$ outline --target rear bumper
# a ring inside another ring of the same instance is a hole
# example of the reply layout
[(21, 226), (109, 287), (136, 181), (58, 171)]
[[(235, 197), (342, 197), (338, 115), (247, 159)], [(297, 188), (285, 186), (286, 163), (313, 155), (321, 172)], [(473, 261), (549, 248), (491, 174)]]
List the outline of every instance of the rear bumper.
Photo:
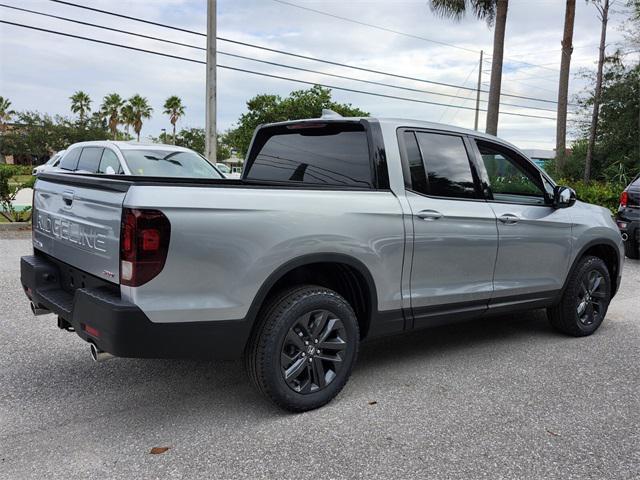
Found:
[(98, 348), (115, 356), (138, 358), (209, 358), (232, 359), (241, 357), (251, 328), (246, 320), (198, 322), (153, 323), (140, 308), (121, 299), (118, 286), (95, 286), (96, 282), (80, 271), (87, 287), (74, 289), (62, 288), (61, 273), (61, 269), (68, 267), (45, 256), (36, 255), (21, 257), (21, 280), (25, 293), (38, 308), (44, 308), (56, 314), (75, 329), (76, 333), (84, 340), (95, 344)]

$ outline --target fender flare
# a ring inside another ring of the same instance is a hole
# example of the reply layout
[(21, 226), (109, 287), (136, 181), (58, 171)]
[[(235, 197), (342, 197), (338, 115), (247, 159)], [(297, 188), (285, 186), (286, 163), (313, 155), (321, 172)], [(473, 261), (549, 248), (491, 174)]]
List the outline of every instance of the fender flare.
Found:
[(369, 292), (369, 305), (370, 313), (373, 317), (377, 311), (378, 306), (377, 293), (375, 282), (368, 268), (363, 262), (350, 255), (337, 253), (314, 253), (300, 256), (290, 260), (281, 265), (269, 275), (260, 287), (252, 302), (247, 314), (246, 319), (253, 328), (259, 312), (264, 303), (267, 299), (267, 295), (274, 285), (286, 275), (295, 269), (303, 266), (318, 263), (340, 263), (351, 267), (361, 274), (365, 281)]
[[(620, 254), (618, 246), (613, 240), (606, 238), (600, 238), (589, 241), (581, 248), (575, 257), (567, 274), (563, 285), (558, 297), (558, 302), (563, 295), (568, 285), (569, 280), (577, 267), (579, 261), (584, 255), (586, 251), (596, 246), (600, 246), (602, 245), (610, 247), (614, 250), (616, 260), (615, 269), (619, 271), (620, 260)], [(612, 282), (614, 282), (615, 289), (612, 291), (611, 298), (615, 296), (619, 287), (617, 278), (611, 278)], [(617, 271), (617, 275), (619, 276), (621, 272)]]

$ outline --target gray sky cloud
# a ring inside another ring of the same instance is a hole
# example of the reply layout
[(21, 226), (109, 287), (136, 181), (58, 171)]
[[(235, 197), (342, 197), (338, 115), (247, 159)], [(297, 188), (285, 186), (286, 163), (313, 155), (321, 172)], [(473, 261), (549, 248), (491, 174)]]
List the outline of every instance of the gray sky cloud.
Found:
[[(482, 48), (487, 56), (491, 54), (492, 31), (484, 23), (471, 17), (458, 22), (433, 16), (426, 1), (292, 1), (301, 5), (462, 47), (466, 50), (386, 32), (267, 0), (220, 0), (218, 4), (218, 35), (320, 58), (430, 80), (474, 87), (477, 80), (478, 52)], [(70, 115), (68, 97), (78, 88), (89, 92), (97, 109), (104, 95), (114, 91), (126, 97), (139, 93), (149, 98), (155, 114), (143, 127), (143, 135), (156, 135), (170, 123), (162, 113), (163, 100), (172, 94), (182, 97), (188, 109), (179, 126), (203, 126), (205, 66), (63, 37), (1, 24), (0, 29), (0, 95), (11, 98), (14, 108)], [(450, 107), (427, 105), (334, 90), (335, 100), (354, 104), (378, 116), (403, 116), (473, 127), (473, 111), (452, 108), (459, 105), (474, 107), (475, 93), (362, 72), (219, 42), (218, 49), (255, 58), (396, 85), (463, 96), (468, 99), (455, 99), (365, 84), (220, 56), (218, 62), (226, 65), (315, 82), (443, 103)], [(512, 0), (508, 17), (503, 92), (555, 101), (565, 1), (560, 0)], [(96, 1), (76, 0), (86, 5), (203, 32), (206, 24), (205, 0), (162, 0)], [(246, 100), (261, 92), (285, 95), (306, 85), (219, 69), (218, 120), (221, 131), (231, 127), (246, 107)], [(201, 60), (204, 52), (0, 8), (2, 19)], [(205, 38), (40, 0), (5, 0), (9, 4), (201, 46), (205, 46)], [(500, 115), (499, 135), (524, 148), (553, 148), (555, 121)], [(600, 25), (594, 7), (577, 2), (572, 71), (595, 66)], [(619, 26), (624, 16), (615, 13), (609, 29), (609, 46), (620, 40)], [(503, 102), (554, 109), (554, 105), (504, 97)], [(501, 110), (553, 117), (555, 113), (504, 106)], [(570, 88), (573, 94), (585, 87), (585, 81), (572, 77)], [(484, 81), (488, 83), (490, 63), (484, 64)]]

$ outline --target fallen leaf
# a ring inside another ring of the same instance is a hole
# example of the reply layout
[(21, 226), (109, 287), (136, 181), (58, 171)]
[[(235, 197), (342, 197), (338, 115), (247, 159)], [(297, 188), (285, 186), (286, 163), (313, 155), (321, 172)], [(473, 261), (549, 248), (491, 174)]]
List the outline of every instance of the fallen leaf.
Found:
[(549, 435), (556, 436), (561, 436), (560, 434), (547, 429), (546, 431)]
[(368, 404), (371, 405), (375, 405), (379, 402), (375, 401), (369, 401)]
[(163, 454), (163, 453), (167, 452), (170, 448), (171, 447), (153, 447), (150, 451), (149, 453), (153, 455)]

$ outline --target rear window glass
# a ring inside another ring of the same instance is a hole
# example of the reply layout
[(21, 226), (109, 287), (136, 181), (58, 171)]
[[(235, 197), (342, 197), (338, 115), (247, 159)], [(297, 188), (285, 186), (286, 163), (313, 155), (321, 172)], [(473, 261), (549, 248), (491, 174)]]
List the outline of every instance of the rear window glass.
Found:
[(132, 175), (141, 176), (176, 177), (201, 178), (222, 178), (216, 169), (205, 159), (196, 153), (189, 151), (175, 151), (155, 149), (124, 149), (122, 152), (128, 166)]
[(97, 173), (100, 160), (101, 156), (104, 148), (86, 147), (82, 149), (82, 150), (78, 164), (77, 170), (85, 172), (93, 173)]
[(418, 143), (426, 166), (429, 189), (429, 194), (434, 196), (458, 198), (476, 198), (477, 194), (468, 156), (462, 138), (457, 136), (420, 132), (416, 132)]
[(76, 148), (67, 152), (62, 159), (60, 165), (61, 169), (74, 171), (78, 165), (78, 161), (82, 148)]
[(372, 174), (367, 137), (363, 126), (355, 123), (344, 124), (294, 124), (283, 127), (274, 127), (263, 129), (257, 136), (248, 161), (248, 168), (245, 178), (256, 180), (353, 187), (372, 187)]

